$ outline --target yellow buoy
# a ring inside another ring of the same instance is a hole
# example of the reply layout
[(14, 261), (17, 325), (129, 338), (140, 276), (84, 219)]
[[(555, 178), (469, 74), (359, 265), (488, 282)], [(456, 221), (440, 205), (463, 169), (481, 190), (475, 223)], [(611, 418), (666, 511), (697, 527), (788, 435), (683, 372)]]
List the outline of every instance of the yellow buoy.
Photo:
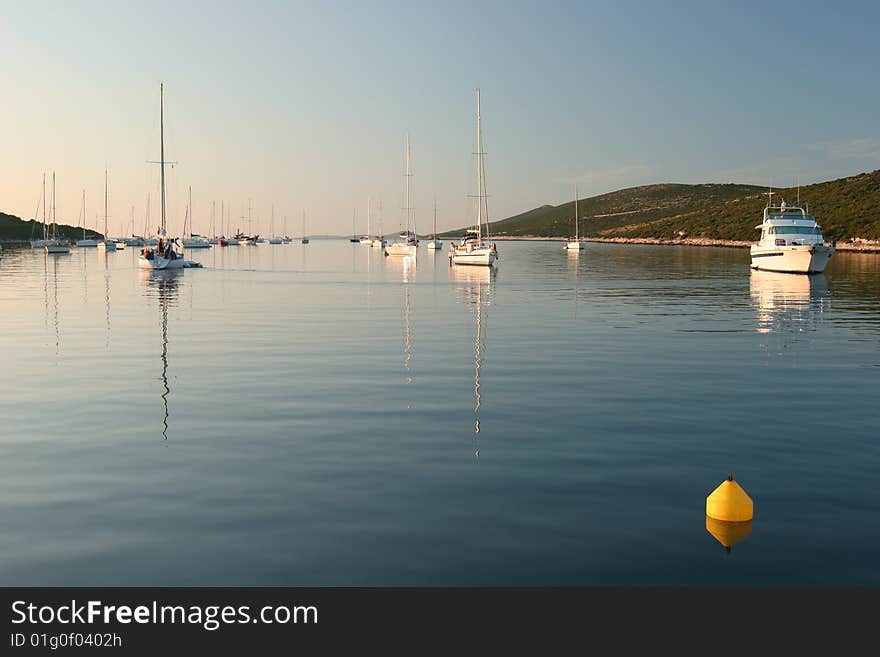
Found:
[(730, 473), (727, 479), (720, 484), (706, 499), (706, 515), (716, 520), (731, 522), (745, 522), (753, 519), (753, 501), (734, 479)]

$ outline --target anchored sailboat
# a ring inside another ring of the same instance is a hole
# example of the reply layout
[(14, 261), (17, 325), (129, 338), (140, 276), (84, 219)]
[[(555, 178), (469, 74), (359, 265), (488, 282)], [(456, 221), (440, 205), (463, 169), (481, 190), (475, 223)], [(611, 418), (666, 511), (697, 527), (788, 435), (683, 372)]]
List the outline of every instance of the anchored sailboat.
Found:
[(578, 203), (578, 199), (577, 186), (575, 192), (575, 232), (573, 240), (569, 240), (564, 247), (567, 250), (579, 251), (584, 249), (584, 243), (579, 239), (578, 226), (579, 222)]
[(70, 246), (65, 242), (58, 239), (57, 232), (57, 225), (55, 199), (55, 173), (53, 170), (52, 183), (52, 200), (51, 215), (52, 221), (48, 236), (45, 242), (45, 252), (48, 254), (65, 254), (70, 252)]
[(437, 208), (436, 197), (434, 200), (434, 210), (433, 227), (433, 231), (431, 239), (427, 243), (427, 249), (432, 250), (437, 250), (442, 249), (443, 243), (442, 241), (436, 238), (436, 226)]
[(498, 256), (495, 244), (483, 240), (483, 224), (485, 220), (485, 236), (488, 240), (489, 232), (488, 207), (485, 186), (485, 176), (483, 159), (480, 106), (480, 90), (476, 89), (476, 96), (477, 105), (476, 114), (477, 170), (477, 215), (475, 228), (467, 230), (465, 236), (460, 243), (451, 243), (450, 263), (458, 265), (476, 265), (491, 266), (497, 261)]
[(108, 175), (106, 167), (105, 169), (105, 192), (104, 215), (104, 230), (103, 239), (97, 244), (98, 248), (103, 249), (107, 252), (117, 251), (117, 246), (115, 242), (108, 237)]
[(81, 207), (80, 222), (83, 232), (83, 238), (76, 241), (76, 247), (96, 247), (98, 243), (97, 239), (86, 237), (85, 219), (86, 213), (86, 201), (85, 190), (83, 190)]
[(410, 144), (409, 133), (406, 133), (406, 140), (405, 189), (406, 201), (405, 212), (406, 222), (405, 229), (401, 232), (396, 241), (386, 245), (384, 252), (386, 256), (415, 256), (417, 252), (418, 241), (415, 226), (414, 210), (411, 186)]
[[(188, 200), (184, 223), (184, 236), (182, 240), (183, 246), (190, 249), (197, 248), (211, 248), (210, 240), (203, 236), (192, 232), (192, 211), (191, 186), (188, 187)], [(186, 231), (188, 224), (190, 232), (188, 237)]]
[(157, 270), (180, 269), (186, 265), (182, 254), (178, 252), (176, 244), (177, 239), (168, 239), (166, 229), (166, 200), (165, 177), (164, 140), (164, 85), (160, 83), (160, 151), (161, 159), (160, 163), (161, 191), (161, 222), (158, 232), (156, 246), (144, 248), (139, 256), (138, 263), (139, 268)]

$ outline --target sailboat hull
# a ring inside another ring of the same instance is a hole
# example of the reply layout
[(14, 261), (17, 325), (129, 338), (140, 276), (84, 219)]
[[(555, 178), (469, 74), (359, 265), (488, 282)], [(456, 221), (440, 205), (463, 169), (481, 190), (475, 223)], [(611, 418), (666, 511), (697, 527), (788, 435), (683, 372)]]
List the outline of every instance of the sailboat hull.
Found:
[(431, 240), (426, 243), (427, 250), (441, 250), (443, 245), (442, 241), (438, 240)]
[(117, 246), (115, 242), (99, 242), (97, 246), (99, 248), (109, 252), (110, 251), (117, 251)]
[(57, 244), (47, 244), (45, 247), (45, 252), (49, 254), (61, 254), (70, 253), (70, 247), (65, 245)]
[(579, 251), (584, 250), (585, 246), (583, 242), (577, 241), (571, 241), (564, 246), (565, 250), (574, 251)]
[(417, 253), (417, 246), (412, 244), (398, 243), (393, 243), (385, 246), (385, 256), (415, 256)]
[(498, 258), (496, 251), (489, 247), (483, 247), (470, 250), (455, 250), (450, 256), (451, 264), (462, 265), (493, 266)]
[(76, 245), (78, 247), (97, 247), (98, 241), (94, 239), (84, 239), (82, 240), (77, 240)]

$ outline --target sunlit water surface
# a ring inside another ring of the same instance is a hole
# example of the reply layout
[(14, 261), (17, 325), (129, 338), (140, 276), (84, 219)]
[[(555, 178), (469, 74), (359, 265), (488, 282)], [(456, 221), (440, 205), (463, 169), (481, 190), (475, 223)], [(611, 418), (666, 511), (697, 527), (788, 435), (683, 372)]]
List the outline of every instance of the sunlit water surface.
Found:
[[(109, 254), (81, 248), (64, 257), (8, 248), (0, 253), (0, 556), (0, 585), (879, 585), (880, 475), (880, 256), (837, 253), (825, 274), (813, 277), (749, 272), (747, 250), (589, 244), (580, 256), (566, 254), (558, 243), (501, 242), (498, 272), (449, 266), (446, 254), (420, 250), (417, 262), (382, 257), (380, 250), (339, 240), (192, 251), (205, 268), (153, 275), (136, 269), (136, 248)], [(706, 529), (705, 498), (731, 472), (755, 501), (755, 518), (747, 536), (727, 551)]]

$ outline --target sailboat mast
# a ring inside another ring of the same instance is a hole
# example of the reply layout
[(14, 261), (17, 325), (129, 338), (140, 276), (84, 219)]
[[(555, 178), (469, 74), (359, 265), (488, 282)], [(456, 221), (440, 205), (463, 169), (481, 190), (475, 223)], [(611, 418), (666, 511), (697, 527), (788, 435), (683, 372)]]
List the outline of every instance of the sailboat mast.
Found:
[(367, 236), (368, 238), (371, 234), (370, 229), (371, 231), (371, 197), (368, 197), (368, 210), (367, 214), (368, 224)]
[(578, 241), (578, 190), (576, 185), (575, 204), (575, 240)]
[(149, 234), (150, 203), (150, 195), (148, 191), (146, 202), (145, 217), (145, 223), (144, 238), (146, 238)]
[(104, 237), (105, 243), (108, 239), (108, 175), (106, 167), (105, 169), (105, 205), (104, 209), (105, 221), (105, 230)]
[(166, 201), (165, 178), (164, 141), (164, 83), (160, 83), (160, 155), (161, 161), (160, 165), (161, 175), (161, 223), (160, 236), (164, 237), (166, 234)]
[(481, 127), (480, 102), (480, 89), (477, 87), (476, 94), (477, 105), (476, 116), (477, 159), (477, 179), (478, 183), (477, 198), (478, 207), (477, 216), (477, 220), (478, 242), (481, 241), (483, 200), (483, 183), (482, 150)]
[(411, 179), (410, 148), (410, 139), (408, 131), (406, 137), (406, 171), (405, 175), (406, 179), (406, 228), (407, 240), (410, 240), (410, 219), (412, 210), (411, 193)]
[(42, 194), (42, 212), (43, 234), (43, 240), (47, 239), (48, 231), (46, 221), (46, 198), (45, 179), (46, 175), (44, 171), (43, 175)]
[(434, 198), (434, 206), (433, 227), (432, 240), (437, 238), (436, 237), (436, 224), (437, 208), (436, 195)]
[(51, 212), (52, 218), (52, 239), (56, 239), (57, 229), (56, 217), (55, 194), (55, 173), (53, 170), (52, 187), (52, 208)]
[(85, 190), (83, 190), (82, 197), (82, 221), (83, 235), (83, 239), (86, 239), (85, 219), (86, 213), (86, 205)]

